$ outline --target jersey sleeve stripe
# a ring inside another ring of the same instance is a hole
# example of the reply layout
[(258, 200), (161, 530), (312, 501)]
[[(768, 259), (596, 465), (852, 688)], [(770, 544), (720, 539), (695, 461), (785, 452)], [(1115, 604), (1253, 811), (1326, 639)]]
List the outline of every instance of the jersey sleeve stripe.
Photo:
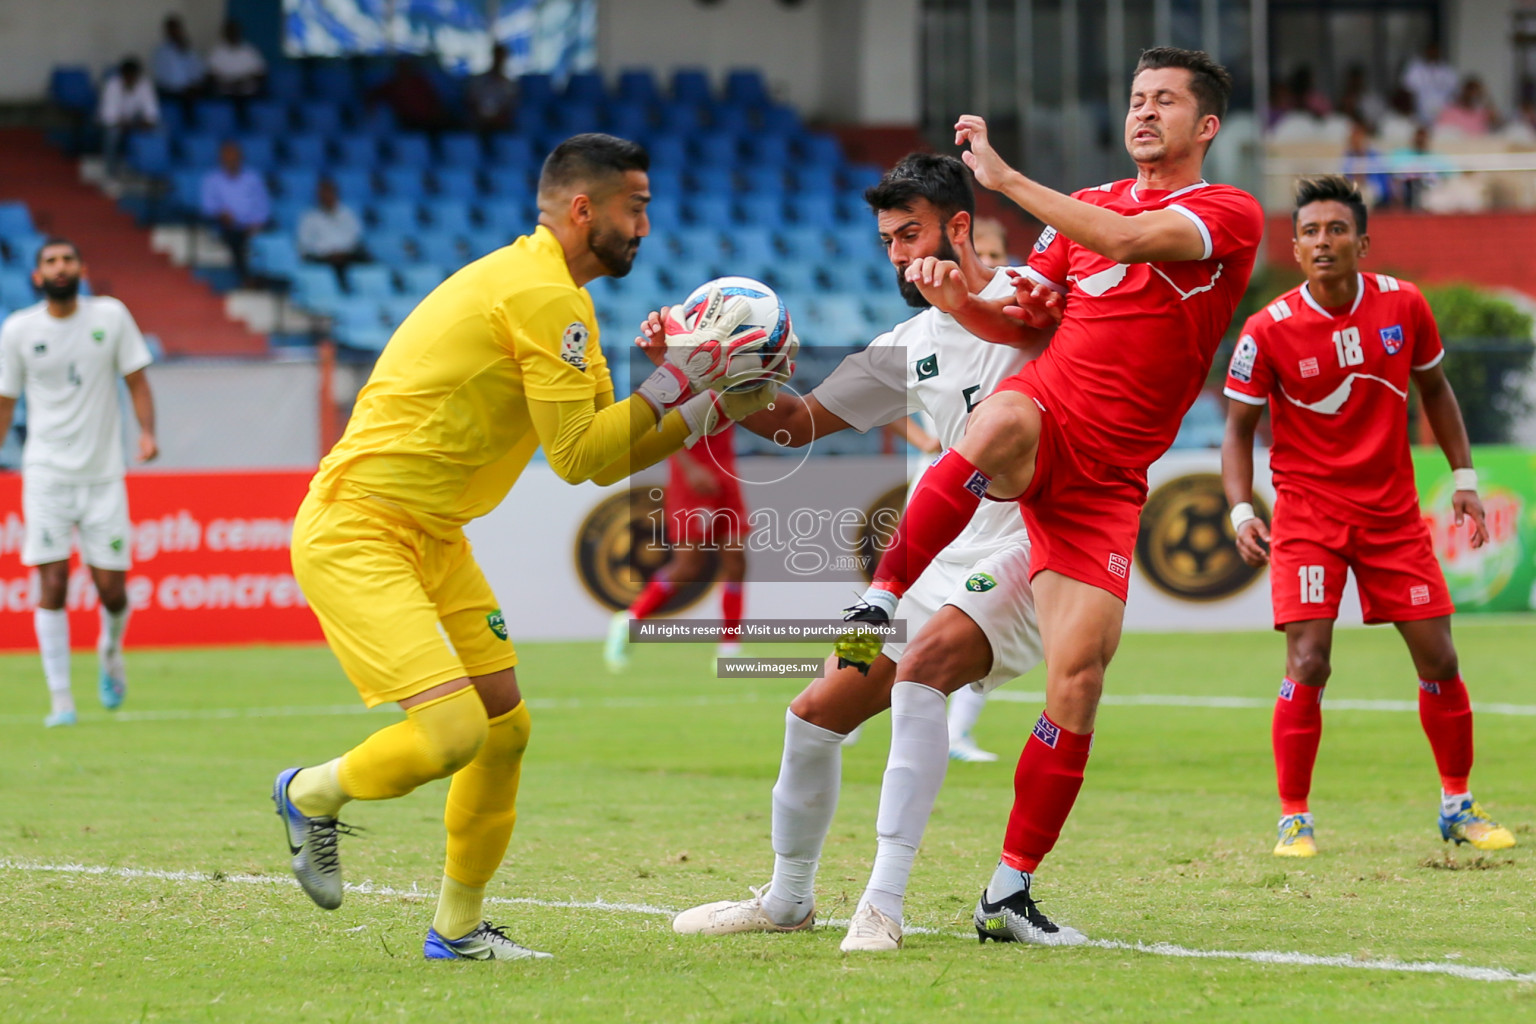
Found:
[(1030, 265), (1022, 269), (1025, 276), (1061, 294), (1066, 294), (1069, 290), (1066, 285), (1055, 281), (1047, 277)]
[(1200, 259), (1209, 259), (1213, 252), (1213, 242), (1209, 230), (1203, 221), (1195, 212), (1180, 204), (1170, 204), (1167, 209), (1177, 212), (1189, 219), (1197, 228), (1203, 240), (1204, 248), (1203, 254)]
[(1400, 286), (1398, 280), (1391, 276), (1384, 274), (1377, 274), (1376, 276), (1380, 289), (1384, 292), (1400, 291)]
[(1412, 366), (1413, 371), (1422, 371), (1430, 369), (1438, 365), (1444, 358), (1446, 353), (1443, 348), (1438, 354), (1429, 361), (1421, 365)]
[(1279, 299), (1266, 308), (1275, 322), (1279, 322), (1287, 318), (1292, 315), (1292, 311), (1288, 303), (1283, 299)]
[(1237, 391), (1230, 387), (1223, 388), (1223, 394), (1229, 398), (1253, 406), (1263, 406), (1268, 403), (1268, 399), (1250, 395)]

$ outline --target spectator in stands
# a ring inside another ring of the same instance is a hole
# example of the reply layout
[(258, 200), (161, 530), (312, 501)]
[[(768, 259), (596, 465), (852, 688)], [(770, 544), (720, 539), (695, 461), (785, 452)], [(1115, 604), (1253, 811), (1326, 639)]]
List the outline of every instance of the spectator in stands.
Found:
[(467, 82), (465, 94), (470, 127), (482, 132), (510, 129), (517, 98), (517, 87), (506, 75), (504, 70), (509, 51), (504, 45), (498, 43), (493, 47), (491, 65), (485, 72), (471, 77)]
[(447, 127), (449, 120), (443, 102), (431, 80), (416, 59), (406, 56), (397, 58), (391, 75), (368, 92), (367, 99), (371, 102), (385, 104), (393, 111), (400, 126), (414, 130), (433, 130)]
[(982, 264), (990, 269), (1013, 264), (1013, 260), (1008, 251), (1006, 229), (1001, 221), (990, 217), (979, 217), (974, 220), (971, 233), (973, 246)]
[(1332, 104), (1326, 94), (1316, 86), (1312, 68), (1308, 65), (1301, 65), (1294, 72), (1289, 83), (1290, 91), (1295, 102), (1300, 109), (1318, 119), (1326, 118), (1332, 111)]
[(1454, 68), (1443, 61), (1438, 43), (1432, 42), (1426, 46), (1423, 56), (1410, 61), (1403, 73), (1401, 83), (1415, 98), (1415, 117), (1421, 125), (1433, 125), (1442, 109), (1457, 91), (1460, 77)]
[(1397, 183), (1399, 200), (1406, 209), (1422, 209), (1425, 193), (1439, 183), (1446, 173), (1454, 170), (1451, 164), (1431, 151), (1431, 129), (1422, 125), (1415, 131), (1410, 145), (1393, 151), (1391, 161), (1397, 172), (1394, 177)]
[(1386, 112), (1386, 103), (1381, 94), (1370, 87), (1365, 67), (1354, 63), (1347, 71), (1343, 90), (1337, 107), (1339, 111), (1357, 122), (1363, 123), (1369, 132), (1379, 124)]
[(1355, 118), (1351, 123), (1343, 160), (1342, 173), (1358, 186), (1370, 206), (1390, 205), (1393, 199), (1392, 177), (1386, 170), (1386, 162), (1379, 151), (1372, 145), (1369, 131), (1365, 122)]
[(1278, 124), (1295, 111), (1296, 103), (1288, 84), (1283, 81), (1275, 81), (1271, 86), (1266, 130), (1273, 130)]
[(104, 86), (99, 103), (98, 118), (104, 130), (104, 149), (109, 173), (115, 174), (127, 136), (136, 132), (150, 132), (158, 130), (160, 118), (158, 100), (138, 58), (128, 56), (120, 64), (117, 73)]
[(243, 165), (243, 154), (238, 143), (230, 139), (222, 145), (220, 152), (220, 168), (209, 172), (203, 179), (201, 193), (201, 211), (214, 225), (231, 253), (242, 286), (249, 286), (248, 253), (250, 237), (261, 230), (270, 218), (270, 198), (261, 174)]
[(207, 64), (215, 91), (221, 95), (238, 98), (251, 96), (260, 92), (267, 72), (266, 61), (256, 48), (244, 40), (242, 30), (238, 22), (228, 18), (223, 25), (221, 41), (208, 53)]
[(303, 214), (298, 225), (297, 246), (299, 253), (306, 261), (329, 264), (333, 268), (342, 287), (347, 287), (346, 271), (350, 264), (367, 260), (368, 256), (362, 240), (362, 225), (356, 214), (348, 207), (340, 202), (336, 186), (329, 178), (321, 178), (317, 190), (317, 205)]
[(169, 14), (164, 21), (164, 37), (153, 52), (151, 60), (152, 76), (156, 87), (163, 97), (184, 102), (198, 95), (203, 90), (207, 73), (207, 66), (192, 47), (181, 18), (175, 14)]
[(1435, 122), (1435, 129), (1470, 137), (1486, 136), (1496, 128), (1498, 119), (1479, 77), (1472, 75), (1466, 77), (1455, 100), (1443, 107)]

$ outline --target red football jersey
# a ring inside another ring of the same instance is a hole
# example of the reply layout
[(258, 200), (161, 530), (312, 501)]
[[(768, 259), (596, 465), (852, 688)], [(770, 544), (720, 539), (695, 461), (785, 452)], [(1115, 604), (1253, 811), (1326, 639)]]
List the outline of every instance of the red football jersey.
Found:
[[(675, 507), (723, 507), (740, 503), (740, 485), (735, 471), (734, 432), (736, 424), (732, 423), (719, 433), (703, 438), (691, 448), (669, 456), (668, 505)], [(710, 495), (701, 495), (694, 492), (681, 465), (682, 459), (689, 459), (709, 472), (718, 484), (717, 493)]]
[(1173, 208), (1196, 224), (1205, 241), (1205, 255), (1197, 260), (1143, 264), (1119, 264), (1045, 228), (1027, 265), (1031, 276), (1068, 295), (1065, 316), (1044, 354), (1021, 370), (1020, 379), (1069, 425), (1074, 444), (1100, 462), (1143, 470), (1170, 447), (1184, 415), (1200, 392), (1214, 355), (1249, 280), (1263, 229), (1263, 212), (1254, 197), (1234, 187), (1202, 182), (1173, 192), (1137, 190), (1135, 180), (1128, 179), (1077, 192), (1075, 198), (1127, 215)]
[(1445, 354), (1429, 305), (1414, 285), (1383, 274), (1362, 274), (1352, 308), (1329, 311), (1317, 303), (1303, 283), (1248, 319), (1229, 366), (1225, 395), (1252, 405), (1269, 405), (1274, 435), (1270, 461), (1276, 491), (1293, 490), (1346, 522), (1364, 526), (1384, 525), (1417, 513), (1419, 507), (1409, 443), (1407, 405), (1411, 371), (1433, 368)]

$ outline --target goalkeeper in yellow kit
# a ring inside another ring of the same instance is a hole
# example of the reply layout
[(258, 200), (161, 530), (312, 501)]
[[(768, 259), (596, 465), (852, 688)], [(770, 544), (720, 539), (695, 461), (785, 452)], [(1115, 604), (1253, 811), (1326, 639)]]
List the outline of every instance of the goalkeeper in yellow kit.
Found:
[(747, 313), (744, 302), (715, 295), (691, 330), (672, 337), (667, 358), (630, 398), (616, 403), (586, 282), (628, 273), (647, 228), (648, 156), (637, 143), (590, 133), (563, 141), (544, 162), (539, 185), (539, 228), (462, 269), (427, 296), (396, 330), (359, 396), (345, 435), (319, 466), (293, 527), (294, 572), (344, 670), (369, 707), (397, 701), (406, 716), (328, 763), (280, 772), (272, 794), (286, 831), (295, 875), (316, 904), (331, 910), (342, 901), (338, 813), (345, 802), (397, 798), (432, 780), (452, 776), (445, 813), (447, 852), (440, 901), (423, 950), (428, 959), (513, 959), (543, 955), (512, 941), (481, 914), (484, 889), (503, 859), (513, 827), (521, 761), (531, 722), (514, 673), (517, 660), (499, 604), (475, 561), (461, 527), (499, 505), (539, 446), (556, 473), (569, 482), (614, 482), (769, 402), (791, 366), (793, 343), (768, 374), (770, 383), (723, 408), (709, 385), (721, 383), (734, 357), (763, 343), (730, 338)]

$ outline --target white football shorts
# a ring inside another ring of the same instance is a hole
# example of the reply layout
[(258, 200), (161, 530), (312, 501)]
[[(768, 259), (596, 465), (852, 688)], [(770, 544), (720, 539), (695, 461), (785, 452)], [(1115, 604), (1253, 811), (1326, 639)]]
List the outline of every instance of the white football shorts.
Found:
[(82, 558), (87, 565), (105, 570), (126, 571), (131, 567), (130, 546), (130, 524), (125, 482), (120, 478), (108, 482), (83, 484), (43, 479), (23, 474), (23, 513), (25, 532), (22, 559), (23, 565), (32, 566), (69, 560), (74, 532), (78, 531)]
[[(1044, 659), (1030, 582), (1030, 549), (1027, 541), (1018, 542), (968, 565), (936, 559), (897, 605), (896, 618), (906, 620), (909, 643), (944, 604), (954, 605), (977, 623), (991, 646), (993, 661), (989, 675), (971, 685), (983, 694), (1029, 671)], [(898, 663), (907, 643), (885, 643), (882, 653)]]

